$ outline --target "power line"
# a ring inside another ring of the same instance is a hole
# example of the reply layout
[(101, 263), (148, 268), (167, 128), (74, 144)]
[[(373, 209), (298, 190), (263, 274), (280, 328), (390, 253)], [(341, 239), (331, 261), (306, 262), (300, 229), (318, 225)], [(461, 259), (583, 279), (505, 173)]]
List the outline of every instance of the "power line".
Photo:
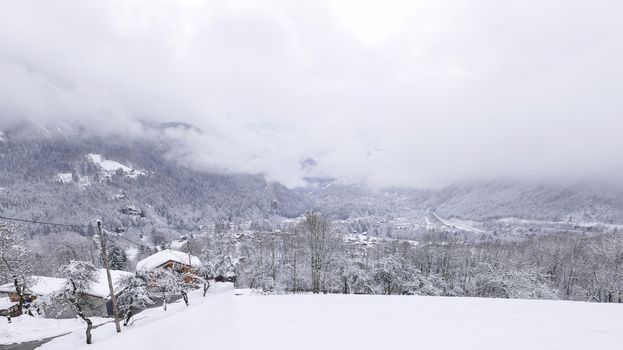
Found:
[[(85, 225), (69, 224), (48, 222), (33, 220), (0, 216), (0, 219), (12, 221), (29, 223), (36, 224), (54, 226), (62, 227), (79, 228), (93, 228), (93, 226)], [(145, 248), (150, 248), (150, 247), (141, 243), (136, 242), (120, 235), (111, 231), (104, 229), (109, 235), (116, 238), (120, 238), (129, 242), (136, 245), (141, 246)]]
[(104, 229), (104, 232), (115, 238), (120, 238), (136, 245), (144, 247), (150, 249), (150, 247), (141, 243), (136, 242), (125, 237), (119, 234), (112, 232), (108, 230)]
[(7, 217), (0, 216), (0, 219), (12, 221), (22, 222), (29, 223), (45, 225), (64, 227), (79, 228), (89, 228), (93, 226), (85, 225), (70, 224), (56, 223), (48, 222), (33, 220), (24, 219)]
[(120, 238), (136, 245), (142, 246), (148, 248), (149, 248), (149, 247), (141, 243), (136, 242), (125, 237), (120, 235), (115, 236), (118, 238)]

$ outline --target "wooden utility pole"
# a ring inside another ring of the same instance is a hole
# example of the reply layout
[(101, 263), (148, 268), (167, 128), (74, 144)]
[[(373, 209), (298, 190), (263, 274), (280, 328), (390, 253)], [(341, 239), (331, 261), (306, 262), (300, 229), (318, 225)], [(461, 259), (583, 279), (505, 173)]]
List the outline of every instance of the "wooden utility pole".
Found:
[(192, 263), (190, 247), (190, 236), (188, 236), (187, 246), (188, 250), (189, 266), (192, 267)]
[(102, 229), (101, 223), (98, 219), (97, 223), (98, 231), (100, 237), (102, 257), (104, 266), (106, 270), (110, 295), (112, 306), (112, 311), (114, 319), (116, 325), (116, 329), (117, 333), (121, 333), (120, 321), (118, 315), (119, 314), (117, 306), (116, 297), (114, 291), (112, 279), (110, 271), (108, 258), (106, 249), (106, 245)]

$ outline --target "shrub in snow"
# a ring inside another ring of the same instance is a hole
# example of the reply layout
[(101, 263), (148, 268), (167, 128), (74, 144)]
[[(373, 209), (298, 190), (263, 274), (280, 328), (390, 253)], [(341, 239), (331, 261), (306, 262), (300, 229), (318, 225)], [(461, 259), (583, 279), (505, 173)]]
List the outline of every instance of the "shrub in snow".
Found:
[(488, 264), (481, 264), (480, 284), (479, 291), (485, 296), (491, 296), (503, 298), (534, 299), (557, 299), (557, 294), (555, 289), (551, 287), (545, 276), (534, 268), (516, 269), (504, 269), (492, 266)]
[(446, 291), (448, 288), (446, 281), (439, 276), (434, 274), (427, 276), (416, 270), (411, 274), (411, 278), (402, 285), (402, 294), (413, 295), (421, 295), (436, 296), (447, 295)]

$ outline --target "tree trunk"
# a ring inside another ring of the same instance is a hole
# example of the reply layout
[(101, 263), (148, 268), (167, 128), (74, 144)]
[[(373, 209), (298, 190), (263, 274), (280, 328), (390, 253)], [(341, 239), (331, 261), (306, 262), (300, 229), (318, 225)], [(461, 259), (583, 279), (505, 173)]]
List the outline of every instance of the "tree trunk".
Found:
[(87, 324), (86, 335), (86, 342), (87, 344), (91, 344), (91, 340), (92, 336), (91, 334), (92, 326), (92, 321), (84, 315), (84, 314), (81, 307), (77, 304), (75, 299), (73, 299), (74, 302), (78, 310), (78, 316), (84, 320)]
[(92, 342), (92, 337), (91, 333), (92, 327), (92, 321), (85, 317), (84, 319), (87, 324), (86, 335), (86, 342), (87, 344), (91, 344)]
[(208, 290), (210, 286), (210, 284), (208, 280), (207, 279), (204, 281), (203, 288), (203, 297), (205, 297)]
[(131, 298), (129, 301), (129, 306), (127, 314), (125, 316), (123, 325), (126, 326), (128, 325), (129, 321), (133, 315), (132, 306), (131, 306), (134, 302), (134, 298)]
[(132, 308), (130, 308), (130, 309), (126, 315), (124, 322), (124, 326), (126, 326), (128, 325), (130, 320), (133, 315)]
[(293, 256), (293, 293), (296, 293), (297, 291), (297, 261), (296, 257), (297, 253), (295, 249)]
[(182, 289), (181, 294), (183, 299), (187, 307), (188, 306), (189, 306), (188, 296), (186, 292), (183, 290)]
[(76, 308), (78, 312), (78, 316), (82, 319), (87, 323), (86, 336), (86, 342), (87, 344), (91, 344), (91, 339), (92, 321), (84, 315), (84, 313), (80, 304), (76, 298), (76, 293), (77, 291), (75, 283), (71, 280), (70, 280), (72, 287), (72, 294), (69, 300)]
[(19, 302), (18, 307), (19, 311), (23, 311), (24, 303), (25, 301), (22, 288), (19, 285), (18, 276), (16, 275), (12, 277), (14, 278), (14, 284), (17, 295), (18, 293), (19, 298)]

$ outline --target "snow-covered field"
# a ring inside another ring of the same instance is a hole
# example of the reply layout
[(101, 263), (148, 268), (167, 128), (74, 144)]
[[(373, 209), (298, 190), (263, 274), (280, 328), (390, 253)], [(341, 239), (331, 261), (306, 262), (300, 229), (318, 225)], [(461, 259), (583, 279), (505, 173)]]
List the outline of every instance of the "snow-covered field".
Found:
[(87, 159), (101, 168), (103, 172), (103, 175), (110, 176), (118, 170), (121, 169), (126, 175), (126, 176), (135, 178), (140, 175), (144, 175), (147, 173), (143, 170), (133, 169), (130, 167), (113, 160), (105, 159), (102, 155), (98, 154), (89, 153), (87, 155)]
[(437, 228), (444, 229), (458, 230), (480, 234), (486, 233), (486, 231), (475, 227), (478, 223), (473, 221), (463, 220), (456, 218), (447, 219), (443, 219), (433, 212), (427, 212), (425, 216), (425, 226), (427, 230), (433, 230)]
[(94, 345), (86, 347), (83, 331), (56, 339), (41, 348), (46, 349), (193, 349), (359, 349), (497, 349), (621, 349), (623, 342), (623, 305), (573, 302), (406, 296), (312, 295), (263, 296), (259, 295), (234, 295), (231, 285), (218, 284), (211, 288), (207, 297), (203, 298), (196, 292), (191, 293), (191, 306), (187, 307), (180, 303), (172, 304), (166, 312), (158, 307), (139, 314), (132, 327), (124, 327), (121, 334), (115, 334), (113, 324), (107, 324), (94, 331)]

